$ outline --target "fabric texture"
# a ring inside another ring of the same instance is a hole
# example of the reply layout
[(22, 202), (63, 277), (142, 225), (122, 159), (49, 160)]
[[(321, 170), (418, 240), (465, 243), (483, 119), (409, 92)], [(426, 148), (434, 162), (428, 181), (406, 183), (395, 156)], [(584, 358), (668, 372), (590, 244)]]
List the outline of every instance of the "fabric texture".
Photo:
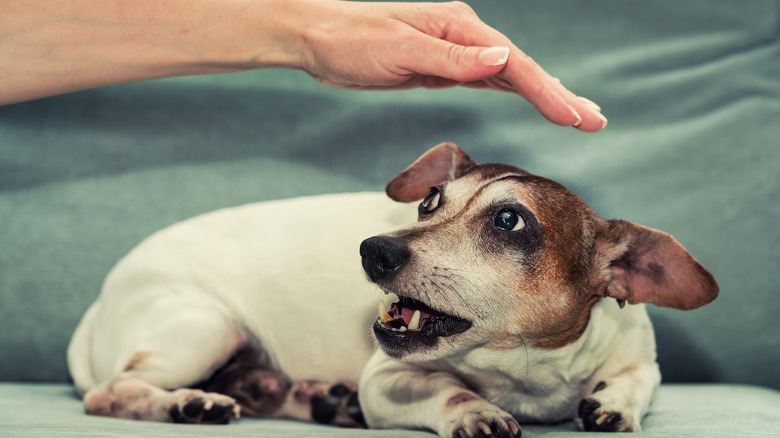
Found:
[[(587, 134), (549, 124), (526, 101), (509, 94), (462, 89), (391, 92), (357, 92), (327, 88), (300, 72), (275, 70), (154, 81), (79, 92), (0, 108), (0, 382), (45, 382), (48, 385), (0, 385), (0, 433), (54, 435), (146, 433), (174, 436), (194, 433), (192, 429), (84, 417), (77, 401), (68, 394), (65, 351), (74, 327), (98, 293), (103, 277), (122, 255), (151, 233), (173, 223), (215, 209), (266, 200), (321, 193), (378, 190), (428, 148), (443, 141), (455, 141), (477, 161), (510, 163), (565, 184), (604, 217), (628, 220), (672, 233), (719, 281), (722, 293), (710, 306), (688, 312), (650, 307), (657, 336), (659, 361), (665, 382), (707, 383), (703, 386), (664, 387), (646, 423), (646, 435), (672, 430), (679, 436), (761, 436), (769, 425), (777, 435), (777, 392), (780, 380), (780, 130), (780, 1), (619, 1), (469, 1), (483, 20), (501, 31), (571, 89), (601, 105), (610, 122), (604, 132)], [(298, 423), (241, 421), (230, 433), (260, 436), (375, 434), (370, 431), (337, 431)], [(525, 436), (569, 434), (572, 426), (527, 426)], [(198, 434), (223, 434), (223, 429), (204, 428)]]
[[(281, 420), (242, 418), (228, 426), (187, 425), (147, 422), (84, 415), (82, 406), (68, 384), (26, 384), (0, 383), (0, 424), (2, 437), (67, 436), (131, 436), (185, 438), (195, 435), (199, 437), (338, 437), (349, 438), (366, 437), (429, 438), (434, 435), (426, 431), (346, 429)], [(751, 437), (776, 437), (780, 426), (780, 392), (770, 389), (739, 385), (706, 385), (670, 384), (660, 388), (643, 423), (643, 432), (629, 435), (652, 438), (685, 437), (730, 438), (738, 436)], [(536, 437), (562, 438), (583, 436), (573, 421), (552, 425), (523, 425), (523, 438)], [(585, 437), (596, 435), (615, 436), (610, 433), (587, 433)]]

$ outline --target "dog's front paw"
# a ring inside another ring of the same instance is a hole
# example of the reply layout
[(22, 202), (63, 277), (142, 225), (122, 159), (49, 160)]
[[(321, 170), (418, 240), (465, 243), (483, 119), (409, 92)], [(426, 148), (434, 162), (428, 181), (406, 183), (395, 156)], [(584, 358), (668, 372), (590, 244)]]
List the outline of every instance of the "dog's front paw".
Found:
[(596, 399), (589, 397), (581, 400), (578, 410), (579, 417), (578, 422), (581, 429), (585, 431), (612, 432), (634, 432), (640, 430), (640, 425), (628, 416), (622, 413), (617, 409), (604, 406)]
[(519, 438), (522, 434), (520, 426), (512, 416), (499, 408), (481, 399), (476, 399), (462, 404), (463, 408), (454, 407), (440, 433), (441, 437), (462, 438), (492, 437), (501, 438)]
[(176, 399), (168, 411), (170, 420), (175, 423), (208, 424), (228, 424), (231, 420), (239, 417), (240, 408), (232, 398), (214, 393), (207, 393), (197, 390), (182, 389), (174, 392), (173, 394)]

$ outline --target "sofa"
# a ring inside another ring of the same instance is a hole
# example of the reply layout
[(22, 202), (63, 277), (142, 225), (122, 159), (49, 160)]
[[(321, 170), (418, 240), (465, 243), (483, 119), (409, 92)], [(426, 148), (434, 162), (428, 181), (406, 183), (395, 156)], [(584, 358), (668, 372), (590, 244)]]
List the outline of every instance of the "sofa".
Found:
[[(175, 425), (87, 416), (70, 383), (64, 355), (71, 335), (111, 267), (143, 238), (168, 225), (205, 212), (246, 203), (322, 193), (377, 190), (424, 151), (441, 141), (454, 141), (479, 162), (506, 162), (561, 182), (589, 203), (602, 217), (625, 219), (672, 233), (720, 281), (720, 296), (710, 305), (688, 312), (651, 307), (663, 380), (638, 437), (780, 437), (780, 187), (780, 0), (722, 1), (504, 0), (469, 2), (484, 21), (503, 32), (570, 89), (599, 103), (610, 122), (604, 131), (591, 135), (548, 123), (528, 103), (515, 95), (466, 89), (359, 92), (328, 88), (297, 71), (272, 70), (160, 80), (97, 89), (0, 107), (0, 436), (119, 436), (430, 437), (430, 432), (344, 429), (287, 421), (243, 418), (228, 427)], [(524, 425), (524, 437), (567, 437), (579, 434), (573, 422), (550, 425)]]

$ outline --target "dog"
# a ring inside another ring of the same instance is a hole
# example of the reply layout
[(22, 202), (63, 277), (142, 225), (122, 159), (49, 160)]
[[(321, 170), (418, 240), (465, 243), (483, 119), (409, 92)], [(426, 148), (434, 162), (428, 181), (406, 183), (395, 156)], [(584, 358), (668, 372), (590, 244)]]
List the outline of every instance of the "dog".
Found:
[(660, 379), (653, 330), (643, 303), (688, 310), (710, 303), (718, 294), (716, 279), (669, 234), (628, 222), (601, 219), (580, 199), (558, 183), (508, 165), (476, 163), (455, 144), (445, 143), (432, 148), (387, 184), (386, 193), (339, 194), (260, 203), (217, 211), (172, 226), (151, 236), (123, 258), (107, 276), (100, 295), (78, 325), (68, 350), (69, 368), (88, 414), (147, 420), (193, 423), (228, 423), (241, 413), (252, 416), (295, 419), (348, 427), (424, 429), (444, 437), (521, 436), (521, 423), (575, 420), (584, 431), (638, 431)]

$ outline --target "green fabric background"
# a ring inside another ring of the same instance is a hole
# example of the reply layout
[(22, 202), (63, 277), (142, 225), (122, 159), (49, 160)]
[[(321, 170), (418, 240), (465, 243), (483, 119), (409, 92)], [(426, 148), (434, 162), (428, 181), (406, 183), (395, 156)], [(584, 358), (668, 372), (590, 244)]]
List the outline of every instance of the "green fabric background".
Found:
[(780, 2), (773, 0), (727, 1), (544, 1), (497, 0), (469, 2), (486, 22), (502, 31), (570, 89), (599, 103), (611, 124), (600, 134), (587, 134), (549, 124), (524, 100), (509, 94), (461, 89), (439, 91), (359, 92), (329, 89), (299, 72), (274, 70), (165, 80), (112, 87), (0, 107), (0, 380), (22, 382), (67, 382), (65, 350), (74, 326), (97, 295), (104, 276), (117, 260), (143, 238), (166, 225), (222, 207), (272, 199), (320, 193), (376, 190), (429, 147), (446, 140), (455, 141), (480, 162), (507, 162), (562, 182), (585, 200), (603, 217), (626, 219), (669, 232), (716, 275), (722, 295), (711, 305), (689, 312), (652, 308), (662, 371), (666, 382), (715, 382), (759, 385), (780, 389), (780, 131)]

